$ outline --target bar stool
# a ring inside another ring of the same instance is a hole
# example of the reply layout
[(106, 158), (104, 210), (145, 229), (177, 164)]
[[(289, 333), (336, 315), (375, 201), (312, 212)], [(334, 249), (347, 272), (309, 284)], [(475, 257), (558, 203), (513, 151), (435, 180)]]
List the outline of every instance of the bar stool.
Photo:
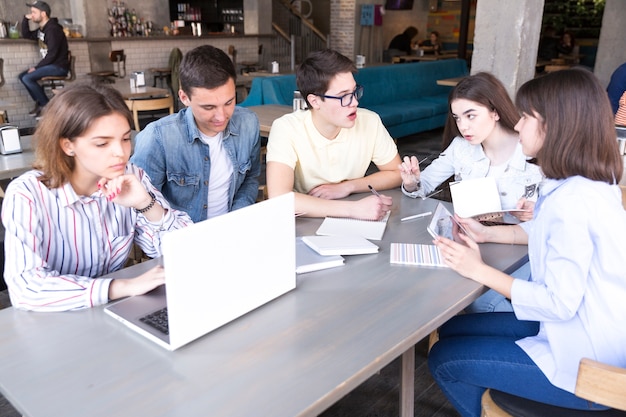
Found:
[(112, 50), (109, 54), (109, 61), (113, 62), (116, 66), (117, 70), (111, 70), (97, 71), (88, 73), (88, 75), (92, 76), (96, 83), (114, 83), (114, 81), (110, 78), (115, 77), (120, 78), (124, 78), (126, 74), (126, 68), (125, 64), (126, 56), (123, 50)]
[(71, 54), (71, 51), (68, 51), (68, 58), (70, 66), (67, 76), (47, 76), (41, 78), (42, 85), (44, 89), (48, 89), (53, 90), (57, 88), (63, 88), (66, 81), (69, 82), (74, 81), (76, 77), (75, 70), (75, 63), (76, 57)]

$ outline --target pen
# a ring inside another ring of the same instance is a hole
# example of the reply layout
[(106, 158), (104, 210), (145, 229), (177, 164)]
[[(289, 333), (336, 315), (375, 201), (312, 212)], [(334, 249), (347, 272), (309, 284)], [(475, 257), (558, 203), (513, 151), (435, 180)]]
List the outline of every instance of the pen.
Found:
[(380, 198), (381, 198), (381, 195), (370, 185), (368, 185), (368, 187), (374, 195), (375, 195)]
[(405, 221), (415, 219), (428, 216), (432, 214), (433, 213), (429, 211), (427, 212), (426, 212), (410, 216), (402, 218), (400, 222)]

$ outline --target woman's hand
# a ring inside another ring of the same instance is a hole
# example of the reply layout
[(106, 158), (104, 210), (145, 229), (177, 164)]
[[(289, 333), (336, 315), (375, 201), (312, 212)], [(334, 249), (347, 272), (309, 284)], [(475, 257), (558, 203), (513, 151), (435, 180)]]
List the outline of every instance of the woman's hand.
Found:
[(98, 183), (98, 187), (109, 201), (113, 201), (118, 204), (125, 207), (131, 207), (137, 209), (141, 209), (146, 207), (151, 203), (152, 198), (148, 193), (143, 185), (135, 175), (130, 174), (127, 174), (111, 179), (102, 178)]
[(445, 264), (463, 276), (476, 280), (476, 277), (481, 267), (485, 265), (482, 260), (478, 244), (469, 237), (462, 233), (457, 236), (463, 241), (463, 245), (454, 241), (443, 237), (437, 237), (433, 242), (440, 250), (444, 259)]
[(522, 197), (517, 201), (516, 207), (526, 211), (520, 212), (512, 212), (511, 214), (517, 218), (522, 222), (532, 220), (534, 214), (534, 210), (535, 202), (528, 200), (524, 197)]
[(416, 191), (419, 187), (418, 185), (421, 173), (418, 160), (416, 156), (410, 156), (412, 157), (405, 156), (402, 163), (397, 167), (399, 168), (403, 183), (403, 186), (406, 191), (411, 192)]
[(114, 279), (109, 286), (109, 300), (113, 300), (129, 296), (141, 295), (146, 293), (165, 283), (165, 275), (163, 266), (158, 265), (138, 277), (130, 279)]

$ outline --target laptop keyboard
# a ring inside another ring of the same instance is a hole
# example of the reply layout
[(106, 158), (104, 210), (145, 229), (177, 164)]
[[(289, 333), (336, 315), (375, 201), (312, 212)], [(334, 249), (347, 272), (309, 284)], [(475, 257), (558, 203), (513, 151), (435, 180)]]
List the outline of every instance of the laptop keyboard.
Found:
[(140, 317), (140, 321), (146, 324), (167, 335), (169, 334), (168, 321), (168, 315), (167, 306), (161, 309), (147, 315), (141, 318)]

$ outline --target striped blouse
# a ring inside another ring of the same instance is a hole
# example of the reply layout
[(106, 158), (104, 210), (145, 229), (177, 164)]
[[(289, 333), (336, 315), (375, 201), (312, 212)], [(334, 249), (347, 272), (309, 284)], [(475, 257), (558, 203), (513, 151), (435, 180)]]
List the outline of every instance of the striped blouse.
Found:
[(94, 279), (122, 268), (135, 242), (149, 257), (160, 256), (161, 232), (185, 227), (193, 222), (185, 212), (172, 210), (161, 193), (152, 186), (148, 177), (143, 170), (129, 163), (125, 172), (135, 174), (147, 189), (152, 191), (161, 205), (168, 210), (162, 221), (152, 223), (133, 209), (110, 202), (98, 191), (90, 196), (78, 196), (69, 183), (59, 188), (49, 189), (37, 179), (41, 172), (30, 171), (13, 180), (8, 186), (2, 206), (2, 221), (6, 230), (5, 239), (5, 267), (4, 276), (13, 306), (21, 309), (41, 311), (61, 311), (87, 308), (107, 303), (110, 279)]

